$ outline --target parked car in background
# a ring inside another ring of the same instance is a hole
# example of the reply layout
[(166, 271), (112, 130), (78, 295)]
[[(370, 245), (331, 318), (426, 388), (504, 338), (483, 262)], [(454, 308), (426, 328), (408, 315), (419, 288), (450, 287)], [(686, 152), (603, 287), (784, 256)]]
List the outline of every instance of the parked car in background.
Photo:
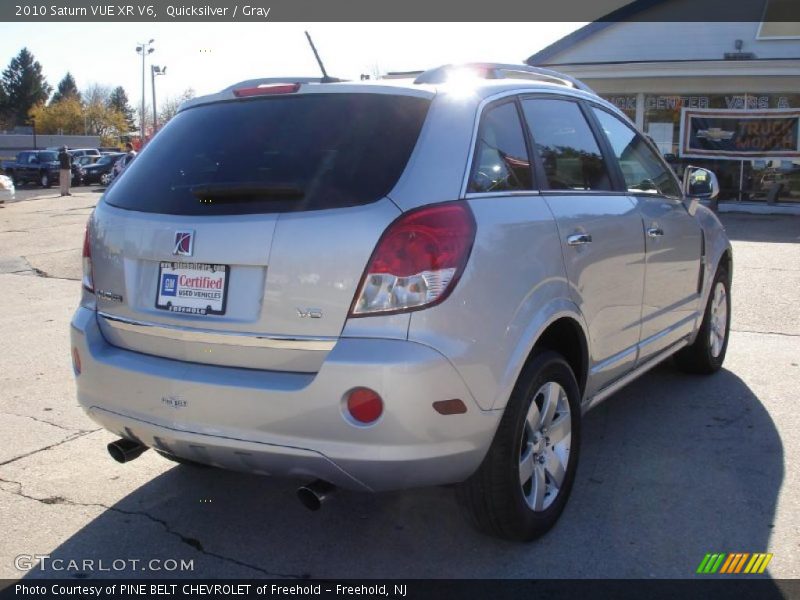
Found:
[(71, 149), (67, 151), (75, 158), (87, 156), (92, 157), (96, 160), (100, 158), (101, 152), (97, 149)]
[(13, 200), (15, 197), (15, 188), (13, 180), (9, 177), (5, 175), (0, 175), (0, 204), (4, 203), (4, 202)]
[(82, 167), (93, 164), (102, 156), (86, 155), (79, 156), (73, 157), (73, 164), (76, 164)]
[(6, 174), (13, 179), (16, 187), (27, 183), (34, 183), (44, 187), (50, 187), (59, 182), (59, 167), (58, 152), (50, 150), (31, 150), (18, 153), (15, 162), (6, 168)]
[(107, 185), (111, 182), (113, 166), (126, 154), (122, 153), (115, 153), (113, 154), (105, 154), (98, 159), (95, 163), (83, 167), (84, 171), (84, 175), (83, 180), (86, 185), (97, 183), (103, 185)]
[(133, 162), (137, 155), (136, 153), (129, 152), (122, 155), (115, 163), (112, 170), (111, 177), (111, 181), (117, 178), (126, 168), (129, 164)]
[(568, 75), (522, 65), (483, 64), (433, 69), (405, 82), (278, 83), (252, 80), (186, 103), (101, 198), (88, 222), (83, 245), (82, 297), (69, 329), (78, 400), (91, 419), (121, 438), (107, 446), (117, 462), (132, 461), (150, 447), (168, 459), (278, 476), (309, 478), (297, 496), (313, 510), (337, 487), (369, 492), (451, 484), (475, 524), (484, 532), (514, 540), (531, 540), (552, 528), (565, 506), (577, 471), (583, 414), (670, 356), (686, 372), (713, 374), (725, 360), (730, 321), (731, 245), (718, 218), (698, 201), (718, 194), (718, 181), (712, 172), (688, 167), (682, 184), (657, 150), (620, 110)]

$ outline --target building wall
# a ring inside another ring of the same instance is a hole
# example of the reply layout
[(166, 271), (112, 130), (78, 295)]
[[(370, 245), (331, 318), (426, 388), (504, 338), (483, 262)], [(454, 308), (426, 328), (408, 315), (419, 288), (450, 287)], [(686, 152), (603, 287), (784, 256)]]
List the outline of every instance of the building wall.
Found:
[(713, 23), (693, 22), (674, 23), (666, 22), (622, 22), (613, 24), (554, 56), (542, 61), (542, 65), (645, 61), (723, 60), (725, 53), (736, 52), (735, 40), (742, 40), (743, 44), (741, 51), (754, 53), (757, 59), (794, 58), (800, 60), (800, 40), (757, 39), (760, 23), (754, 22), (717, 22)]

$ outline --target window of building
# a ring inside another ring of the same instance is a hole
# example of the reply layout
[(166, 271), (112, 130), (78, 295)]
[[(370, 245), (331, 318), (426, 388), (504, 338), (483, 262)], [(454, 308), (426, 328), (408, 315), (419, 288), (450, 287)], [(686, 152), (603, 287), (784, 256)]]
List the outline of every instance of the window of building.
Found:
[(611, 145), (620, 166), (628, 191), (640, 194), (658, 194), (674, 197), (681, 197), (680, 187), (672, 173), (642, 137), (618, 118), (601, 109), (592, 108)]
[(532, 189), (531, 167), (522, 127), (515, 102), (507, 102), (490, 108), (484, 112), (479, 130), (479, 136), (474, 163), (468, 189), (471, 192), (485, 192), (527, 190)]
[(578, 104), (572, 101), (537, 98), (523, 100), (523, 111), (532, 135), (536, 149), (543, 164), (547, 180), (546, 185), (548, 189), (559, 190), (612, 190), (612, 184), (598, 144)]

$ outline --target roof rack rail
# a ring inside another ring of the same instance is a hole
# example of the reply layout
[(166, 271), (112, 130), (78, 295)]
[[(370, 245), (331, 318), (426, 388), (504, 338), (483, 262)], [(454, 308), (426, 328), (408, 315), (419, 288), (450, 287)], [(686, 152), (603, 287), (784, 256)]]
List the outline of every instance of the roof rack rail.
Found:
[(488, 79), (505, 79), (509, 78), (528, 79), (547, 81), (581, 90), (592, 94), (596, 94), (591, 88), (577, 79), (554, 70), (520, 64), (486, 63), (466, 63), (455, 65), (445, 65), (425, 71), (413, 81), (417, 84), (430, 84), (443, 83), (451, 72), (455, 70), (470, 69), (476, 71), (478, 75)]

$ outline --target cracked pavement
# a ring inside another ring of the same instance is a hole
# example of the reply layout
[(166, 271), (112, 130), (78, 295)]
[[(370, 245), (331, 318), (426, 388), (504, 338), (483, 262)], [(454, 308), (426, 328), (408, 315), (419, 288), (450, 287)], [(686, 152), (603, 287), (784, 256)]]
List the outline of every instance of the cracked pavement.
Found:
[(800, 218), (722, 215), (734, 242), (733, 330), (725, 370), (710, 378), (684, 376), (667, 363), (588, 413), (584, 423), (581, 463), (572, 497), (559, 525), (539, 542), (524, 546), (490, 539), (475, 533), (457, 509), (452, 489), (441, 488), (375, 495), (339, 492), (318, 513), (308, 513), (293, 496), (298, 482), (176, 465), (151, 452), (124, 466), (109, 459), (104, 446), (114, 438), (85, 417), (76, 402), (69, 355), (68, 325), (78, 299), (83, 226), (99, 194), (93, 192), (12, 203), (0, 210), (0, 287), (4, 301), (0, 324), (0, 579), (27, 575), (14, 567), (15, 556), (41, 554), (66, 560), (171, 559), (194, 561), (192, 572), (113, 571), (85, 573), (33, 569), (27, 577), (128, 577), (171, 576), (315, 578), (362, 577), (690, 577), (706, 552), (773, 552), (768, 575), (777, 578), (800, 578), (800, 412), (796, 409), (800, 364)]

